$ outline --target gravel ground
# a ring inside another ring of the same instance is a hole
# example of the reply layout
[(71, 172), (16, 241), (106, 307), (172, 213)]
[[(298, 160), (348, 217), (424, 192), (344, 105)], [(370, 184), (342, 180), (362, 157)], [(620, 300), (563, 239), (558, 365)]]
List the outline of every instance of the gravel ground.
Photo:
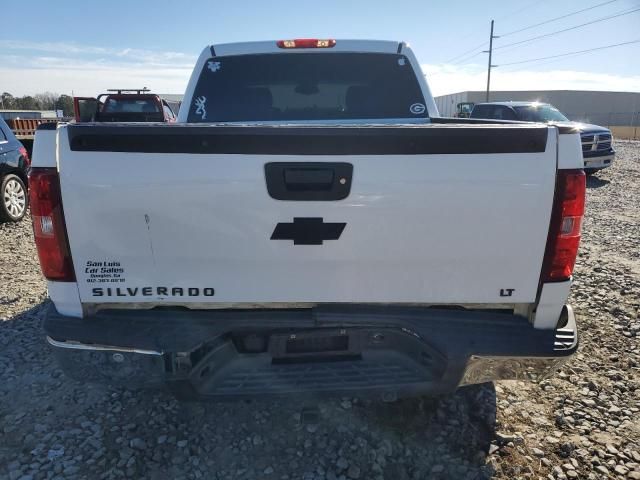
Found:
[[(583, 231), (583, 240), (571, 301), (579, 317), (581, 345), (578, 355), (552, 379), (540, 384), (510, 382), (474, 387), (437, 399), (412, 399), (390, 404), (345, 399), (325, 400), (309, 406), (295, 400), (212, 404), (182, 403), (162, 392), (135, 392), (99, 385), (87, 385), (64, 378), (43, 339), (40, 316), (47, 301), (31, 236), (30, 222), (0, 227), (0, 477), (12, 479), (76, 478), (339, 479), (394, 479), (570, 478), (589, 479), (612, 478), (640, 479), (640, 143), (619, 143), (615, 166), (588, 180), (588, 209)], [(319, 421), (306, 419), (319, 412)]]

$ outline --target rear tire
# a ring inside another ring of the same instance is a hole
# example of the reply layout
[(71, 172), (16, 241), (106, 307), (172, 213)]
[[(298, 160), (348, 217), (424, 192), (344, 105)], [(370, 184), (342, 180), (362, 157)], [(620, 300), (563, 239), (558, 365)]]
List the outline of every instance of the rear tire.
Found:
[(28, 205), (28, 199), (27, 190), (24, 183), (21, 178), (13, 174), (9, 174), (2, 178), (0, 184), (0, 221), (17, 222), (23, 218), (26, 212)]

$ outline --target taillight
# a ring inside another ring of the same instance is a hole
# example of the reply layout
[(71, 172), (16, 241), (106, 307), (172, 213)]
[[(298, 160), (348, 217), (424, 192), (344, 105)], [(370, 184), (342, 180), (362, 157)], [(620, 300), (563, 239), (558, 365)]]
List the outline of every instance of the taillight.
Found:
[(59, 178), (56, 168), (32, 168), (29, 175), (29, 190), (34, 236), (43, 275), (49, 280), (60, 281), (75, 281), (73, 266), (67, 236), (61, 197)]
[(24, 157), (26, 165), (29, 166), (31, 163), (28, 153), (25, 147), (19, 147), (18, 152)]
[(333, 48), (336, 44), (336, 40), (332, 39), (294, 39), (292, 40), (283, 40), (277, 41), (277, 46), (280, 48)]
[(541, 279), (542, 282), (555, 282), (568, 280), (572, 274), (576, 259), (581, 235), (581, 224), (584, 213), (586, 189), (586, 178), (583, 170), (559, 170), (557, 174), (555, 193), (549, 233), (545, 254)]

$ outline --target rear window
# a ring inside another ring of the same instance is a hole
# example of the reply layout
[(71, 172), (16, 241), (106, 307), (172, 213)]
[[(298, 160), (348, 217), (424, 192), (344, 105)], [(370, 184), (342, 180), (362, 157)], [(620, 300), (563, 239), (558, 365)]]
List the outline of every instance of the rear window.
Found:
[(488, 119), (507, 120), (517, 120), (515, 113), (508, 107), (500, 105), (478, 105), (474, 107), (470, 116), (472, 118)]
[(403, 118), (427, 118), (427, 113), (423, 96), (414, 72), (407, 58), (399, 54), (353, 53), (288, 53), (246, 55), (212, 58), (206, 63), (197, 83), (188, 116), (188, 122), (223, 122), (321, 120)]
[(159, 113), (160, 111), (156, 101), (152, 99), (135, 99), (113, 98), (108, 98), (105, 103), (102, 109), (102, 113)]

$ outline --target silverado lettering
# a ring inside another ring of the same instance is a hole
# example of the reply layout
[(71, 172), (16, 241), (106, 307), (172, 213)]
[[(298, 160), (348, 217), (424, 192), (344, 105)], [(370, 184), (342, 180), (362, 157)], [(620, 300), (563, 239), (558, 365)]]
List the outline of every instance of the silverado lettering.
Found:
[(108, 288), (96, 287), (92, 289), (92, 295), (96, 297), (108, 296), (106, 297), (118, 296), (122, 297), (142, 295), (143, 296), (166, 296), (181, 297), (214, 296), (215, 292), (214, 288), (206, 287), (207, 288), (191, 287), (187, 288), (177, 287), (128, 287)]

